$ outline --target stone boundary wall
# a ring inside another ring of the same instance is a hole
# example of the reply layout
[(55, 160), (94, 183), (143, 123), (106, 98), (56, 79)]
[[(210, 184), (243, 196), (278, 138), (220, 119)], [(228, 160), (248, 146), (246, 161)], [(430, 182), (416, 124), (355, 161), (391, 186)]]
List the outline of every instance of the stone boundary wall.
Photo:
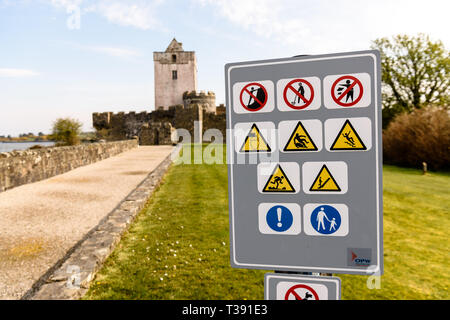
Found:
[(171, 154), (166, 157), (126, 198), (81, 240), (59, 261), (43, 275), (20, 300), (73, 300), (82, 298), (88, 290), (91, 282), (106, 260), (113, 251), (123, 235), (140, 212), (159, 185), (162, 179), (172, 163), (179, 155), (181, 148), (180, 144), (174, 148)]
[(66, 172), (81, 166), (87, 165), (105, 159), (136, 147), (138, 146), (138, 141), (135, 139), (132, 140), (85, 144), (74, 146), (56, 147), (0, 153), (0, 192), (25, 184), (40, 181)]

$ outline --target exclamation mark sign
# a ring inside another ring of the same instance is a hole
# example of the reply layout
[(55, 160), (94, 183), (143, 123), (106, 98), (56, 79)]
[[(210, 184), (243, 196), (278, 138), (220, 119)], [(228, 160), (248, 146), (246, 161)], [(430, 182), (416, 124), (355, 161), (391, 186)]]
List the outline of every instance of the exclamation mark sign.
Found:
[(282, 210), (279, 206), (279, 208), (277, 208), (277, 213), (278, 221), (277, 226), (281, 228), (282, 226), (281, 220), (282, 214)]

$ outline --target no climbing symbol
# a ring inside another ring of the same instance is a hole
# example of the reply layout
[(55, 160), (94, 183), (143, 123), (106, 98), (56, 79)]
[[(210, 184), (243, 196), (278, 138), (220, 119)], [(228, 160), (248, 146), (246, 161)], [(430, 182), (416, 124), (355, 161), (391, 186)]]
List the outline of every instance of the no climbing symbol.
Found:
[(259, 83), (254, 82), (248, 84), (241, 90), (240, 95), (240, 102), (243, 107), (249, 111), (257, 111), (262, 109), (266, 105), (268, 97), (267, 91), (265, 87)]

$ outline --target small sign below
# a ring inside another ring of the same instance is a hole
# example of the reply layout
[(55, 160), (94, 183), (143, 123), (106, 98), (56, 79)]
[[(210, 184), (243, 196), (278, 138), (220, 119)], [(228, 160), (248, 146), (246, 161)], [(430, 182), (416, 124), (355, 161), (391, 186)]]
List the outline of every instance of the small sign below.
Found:
[(340, 300), (341, 296), (341, 278), (335, 277), (309, 276), (288, 274), (269, 273), (265, 275), (265, 300), (295, 300), (299, 301), (308, 300)]

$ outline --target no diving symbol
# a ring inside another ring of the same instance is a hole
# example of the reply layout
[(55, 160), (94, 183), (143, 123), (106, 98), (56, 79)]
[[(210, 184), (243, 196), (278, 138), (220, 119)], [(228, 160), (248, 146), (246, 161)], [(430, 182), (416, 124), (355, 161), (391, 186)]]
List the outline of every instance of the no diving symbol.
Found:
[(257, 111), (261, 109), (266, 105), (268, 96), (267, 91), (264, 86), (258, 83), (249, 83), (241, 90), (240, 95), (240, 103), (246, 110), (251, 111)]
[(295, 285), (288, 289), (285, 295), (285, 300), (319, 300), (319, 297), (315, 290), (313, 289), (309, 286), (302, 284), (297, 284), (299, 285)]
[(341, 106), (346, 107), (354, 106), (356, 104), (360, 101), (363, 95), (363, 86), (360, 80), (355, 77), (348, 75), (339, 78), (334, 82), (331, 88), (331, 95), (335, 103)]
[(314, 90), (312, 85), (307, 81), (303, 79), (294, 79), (287, 84), (284, 89), (283, 93), (283, 97), (285, 102), (289, 107), (294, 109), (299, 110), (303, 109), (309, 106), (312, 102), (314, 98)]

